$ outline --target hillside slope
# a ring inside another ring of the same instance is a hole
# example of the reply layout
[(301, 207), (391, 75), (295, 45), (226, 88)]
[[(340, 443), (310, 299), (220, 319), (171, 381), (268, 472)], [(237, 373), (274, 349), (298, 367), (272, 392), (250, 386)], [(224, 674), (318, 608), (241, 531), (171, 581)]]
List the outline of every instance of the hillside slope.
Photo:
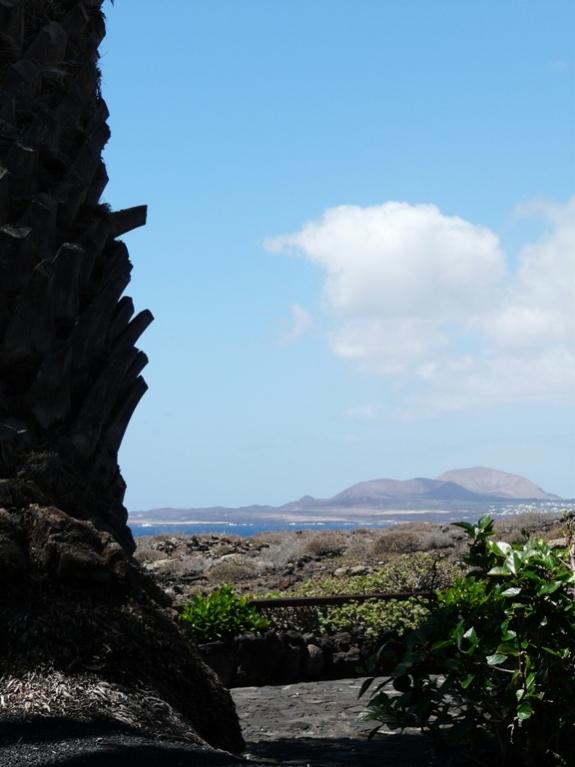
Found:
[(473, 493), (484, 496), (490, 496), (498, 498), (521, 499), (558, 500), (558, 496), (548, 493), (532, 482), (524, 477), (485, 467), (474, 467), (463, 469), (451, 470), (440, 475), (436, 480), (453, 482)]

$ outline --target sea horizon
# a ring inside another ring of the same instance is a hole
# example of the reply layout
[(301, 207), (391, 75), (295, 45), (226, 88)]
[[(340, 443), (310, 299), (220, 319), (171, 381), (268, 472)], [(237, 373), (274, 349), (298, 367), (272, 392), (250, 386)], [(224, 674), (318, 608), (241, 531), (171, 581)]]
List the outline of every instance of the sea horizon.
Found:
[(248, 537), (264, 532), (293, 532), (299, 530), (351, 530), (360, 528), (383, 529), (400, 524), (420, 522), (451, 524), (460, 521), (474, 521), (487, 513), (495, 519), (520, 514), (540, 513), (557, 516), (564, 512), (575, 512), (575, 500), (564, 501), (540, 501), (497, 504), (487, 504), (471, 508), (451, 509), (395, 509), (355, 519), (295, 519), (291, 517), (272, 519), (243, 518), (236, 521), (219, 517), (212, 520), (203, 519), (169, 520), (127, 520), (134, 537), (150, 536), (166, 534), (200, 535), (211, 534), (232, 534)]

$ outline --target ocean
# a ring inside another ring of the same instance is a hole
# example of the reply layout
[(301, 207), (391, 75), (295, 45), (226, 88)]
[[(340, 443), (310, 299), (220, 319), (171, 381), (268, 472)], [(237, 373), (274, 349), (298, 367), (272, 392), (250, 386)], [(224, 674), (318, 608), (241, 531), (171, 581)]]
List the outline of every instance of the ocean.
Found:
[(209, 523), (205, 520), (155, 524), (128, 520), (134, 537), (168, 534), (200, 535), (207, 534), (232, 534), (247, 537), (263, 532), (306, 530), (318, 531), (327, 530), (351, 530), (359, 528), (383, 529), (398, 524), (410, 522), (431, 522), (444, 524), (459, 521), (475, 521), (484, 514), (488, 514), (495, 519), (519, 514), (540, 513), (558, 516), (563, 512), (575, 513), (575, 500), (568, 501), (504, 503), (476, 505), (472, 508), (416, 510), (397, 510), (380, 516), (374, 515), (365, 518), (345, 521), (276, 521), (246, 520), (235, 522), (227, 520), (217, 519)]
[(301, 530), (349, 530), (361, 527), (387, 527), (397, 523), (397, 520), (374, 523), (359, 524), (355, 522), (332, 522), (288, 523), (274, 522), (264, 523), (260, 522), (226, 523), (216, 522), (212, 523), (160, 524), (130, 523), (130, 527), (134, 536), (153, 536), (165, 534), (201, 535), (208, 534), (230, 534), (248, 537), (261, 532), (272, 532)]

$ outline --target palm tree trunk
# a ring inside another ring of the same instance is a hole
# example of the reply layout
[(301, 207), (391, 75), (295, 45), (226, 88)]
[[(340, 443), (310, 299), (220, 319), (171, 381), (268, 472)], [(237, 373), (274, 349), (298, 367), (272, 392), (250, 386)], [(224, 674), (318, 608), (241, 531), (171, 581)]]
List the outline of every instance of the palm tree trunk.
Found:
[(130, 279), (131, 265), (126, 247), (117, 237), (146, 222), (145, 206), (113, 213), (99, 201), (108, 177), (100, 154), (109, 137), (108, 110), (100, 92), (97, 48), (106, 31), (99, 1), (4, 0), (0, 4), (0, 474), (0, 500), (51, 502), (77, 518), (92, 520), (98, 528), (110, 531), (126, 550), (134, 550), (123, 501), (125, 486), (117, 462), (118, 450), (133, 411), (147, 388), (140, 374), (148, 359), (134, 345), (153, 318), (147, 310), (135, 316), (132, 301), (122, 295)]
[[(109, 137), (108, 111), (101, 94), (97, 49), (106, 31), (100, 0), (0, 0), (0, 705), (27, 712), (35, 705), (59, 715), (130, 722), (139, 730), (164, 730), (233, 750), (241, 749), (242, 739), (231, 697), (204, 665), (166, 604), (166, 599), (131, 557), (134, 546), (123, 501), (125, 486), (117, 462), (118, 450), (131, 416), (147, 387), (140, 374), (148, 359), (134, 345), (153, 318), (148, 310), (135, 315), (132, 300), (123, 296), (132, 268), (125, 245), (117, 238), (146, 222), (145, 206), (113, 212), (100, 200), (108, 179), (101, 152)], [(29, 690), (20, 699), (14, 690)], [(150, 699), (157, 714), (150, 716)]]

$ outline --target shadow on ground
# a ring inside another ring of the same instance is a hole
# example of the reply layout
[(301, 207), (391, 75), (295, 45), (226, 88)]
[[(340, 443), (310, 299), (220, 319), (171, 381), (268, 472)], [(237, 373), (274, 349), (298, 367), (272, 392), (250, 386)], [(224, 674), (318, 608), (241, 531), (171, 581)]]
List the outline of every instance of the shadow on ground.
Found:
[(98, 738), (121, 733), (125, 735), (135, 735), (136, 731), (128, 726), (104, 720), (86, 722), (68, 717), (56, 716), (34, 716), (22, 717), (18, 715), (7, 714), (0, 717), (0, 746), (15, 744), (28, 744), (41, 743), (47, 746), (51, 743), (68, 738), (81, 738), (85, 737)]
[[(160, 746), (132, 746), (127, 745), (114, 747), (108, 750), (95, 753), (86, 753), (65, 759), (60, 759), (52, 764), (61, 767), (128, 767), (133, 764), (139, 767), (246, 767), (247, 763), (240, 762), (217, 755), (202, 754), (188, 748), (184, 748)], [(47, 762), (45, 767), (49, 767), (51, 762)]]
[(433, 754), (429, 741), (419, 735), (399, 734), (379, 736), (370, 741), (365, 738), (308, 738), (304, 737), (292, 738), (281, 738), (271, 741), (248, 742), (247, 751), (252, 757), (267, 760), (291, 767), (365, 767), (382, 767), (382, 765), (401, 765), (401, 767), (445, 767), (446, 763)]
[(0, 766), (5, 767), (128, 767), (135, 765), (139, 767), (239, 767), (246, 762), (222, 752), (209, 752), (200, 747), (180, 741), (152, 740), (141, 736), (133, 728), (104, 721), (84, 722), (64, 717), (23, 717), (4, 715), (0, 717)]

